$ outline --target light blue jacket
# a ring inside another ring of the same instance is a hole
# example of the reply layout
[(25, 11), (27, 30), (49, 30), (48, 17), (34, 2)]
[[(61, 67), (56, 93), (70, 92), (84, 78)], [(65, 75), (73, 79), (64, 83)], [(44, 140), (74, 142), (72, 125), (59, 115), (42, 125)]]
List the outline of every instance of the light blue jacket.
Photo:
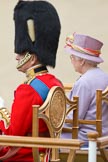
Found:
[[(99, 89), (100, 89), (104, 90), (108, 84), (108, 75), (99, 68), (94, 68), (90, 70), (89, 70), (80, 77), (75, 83), (73, 87), (73, 88), (70, 93), (70, 97), (69, 97), (72, 101), (73, 96), (79, 96), (79, 119), (95, 119), (96, 113), (96, 90)], [(103, 135), (108, 135), (108, 108), (106, 104), (103, 104), (103, 109), (102, 114), (103, 112), (102, 121), (102, 129)], [(95, 131), (95, 126), (87, 125), (80, 125), (79, 130), (79, 139), (81, 139), (87, 141), (87, 136), (86, 136), (89, 131)], [(71, 138), (71, 134), (63, 133), (62, 136), (62, 138)], [(71, 118), (72, 116), (72, 112), (71, 112), (67, 118)]]

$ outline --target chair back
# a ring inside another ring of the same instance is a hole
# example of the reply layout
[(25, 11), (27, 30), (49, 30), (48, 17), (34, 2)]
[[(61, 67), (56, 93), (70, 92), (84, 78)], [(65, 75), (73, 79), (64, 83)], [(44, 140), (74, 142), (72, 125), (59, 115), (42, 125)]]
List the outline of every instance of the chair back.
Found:
[(103, 136), (102, 135), (102, 105), (104, 101), (107, 105), (108, 103), (108, 87), (105, 87), (107, 88), (103, 91), (101, 90), (97, 90), (96, 93), (96, 129), (99, 134), (99, 137)]
[(64, 127), (66, 128), (63, 128), (63, 132), (67, 132), (72, 133), (72, 137), (73, 139), (77, 139), (78, 137), (78, 127), (79, 129), (78, 124), (78, 111), (79, 101), (79, 97), (78, 96), (74, 96), (72, 101), (70, 100), (66, 97), (66, 103), (67, 107), (66, 112), (66, 116), (72, 111), (73, 111), (72, 118), (73, 119), (67, 119), (66, 117), (65, 122), (65, 123), (72, 124), (72, 128), (68, 127), (69, 128)]
[[(55, 86), (51, 88), (45, 101), (42, 106), (37, 105), (33, 105), (33, 115), (32, 132), (32, 136), (34, 137), (38, 137), (38, 130), (39, 124), (38, 126), (39, 119), (42, 119), (46, 124), (48, 128), (50, 135), (51, 138), (59, 138), (63, 125), (65, 119), (66, 111), (66, 103), (65, 94), (64, 90), (61, 87)], [(52, 152), (52, 161), (57, 160), (57, 158), (59, 162), (58, 155), (58, 149), (54, 149), (53, 147)], [(33, 156), (36, 162), (38, 162), (37, 158), (39, 154), (38, 149), (34, 148), (33, 149)]]
[(72, 84), (68, 83), (64, 83), (64, 85), (63, 83), (64, 89), (67, 94), (68, 91), (69, 93), (72, 88)]

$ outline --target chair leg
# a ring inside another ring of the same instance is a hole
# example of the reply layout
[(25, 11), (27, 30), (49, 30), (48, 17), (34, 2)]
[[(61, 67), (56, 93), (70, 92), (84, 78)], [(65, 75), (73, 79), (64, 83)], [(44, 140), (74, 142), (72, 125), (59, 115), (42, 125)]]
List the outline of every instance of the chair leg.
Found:
[(70, 152), (68, 156), (67, 162), (74, 162), (76, 151), (77, 150), (70, 150)]
[(60, 162), (59, 156), (59, 152), (58, 151), (60, 150), (53, 148), (52, 151), (52, 156), (50, 162)]
[(39, 152), (37, 148), (32, 148), (32, 150), (34, 162), (40, 162), (39, 156)]
[(100, 152), (102, 157), (104, 161), (104, 162), (108, 162), (108, 152), (105, 151), (105, 149), (100, 149)]

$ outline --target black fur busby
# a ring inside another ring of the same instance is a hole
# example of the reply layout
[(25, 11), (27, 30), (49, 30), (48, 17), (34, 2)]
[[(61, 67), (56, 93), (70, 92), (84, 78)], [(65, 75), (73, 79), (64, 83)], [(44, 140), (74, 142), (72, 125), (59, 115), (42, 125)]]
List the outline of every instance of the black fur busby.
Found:
[[(19, 1), (15, 7), (14, 10), (15, 31), (15, 53), (21, 54), (25, 52), (34, 53), (36, 54), (39, 60), (42, 64), (47, 65), (54, 67), (55, 67), (56, 56), (59, 40), (60, 33), (61, 27), (59, 18), (58, 14), (56, 10), (52, 4), (46, 1), (40, 0), (36, 1)], [(33, 20), (34, 30), (34, 37), (33, 40), (30, 36), (27, 22), (29, 21), (27, 20)]]

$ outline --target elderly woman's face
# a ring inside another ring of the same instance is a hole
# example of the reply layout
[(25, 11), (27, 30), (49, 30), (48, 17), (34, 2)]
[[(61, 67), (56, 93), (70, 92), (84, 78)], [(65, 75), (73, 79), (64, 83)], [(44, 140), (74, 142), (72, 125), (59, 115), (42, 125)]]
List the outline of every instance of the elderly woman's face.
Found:
[(81, 69), (82, 61), (83, 59), (79, 57), (72, 55), (71, 54), (70, 58), (74, 68), (76, 72), (77, 72), (81, 73)]

